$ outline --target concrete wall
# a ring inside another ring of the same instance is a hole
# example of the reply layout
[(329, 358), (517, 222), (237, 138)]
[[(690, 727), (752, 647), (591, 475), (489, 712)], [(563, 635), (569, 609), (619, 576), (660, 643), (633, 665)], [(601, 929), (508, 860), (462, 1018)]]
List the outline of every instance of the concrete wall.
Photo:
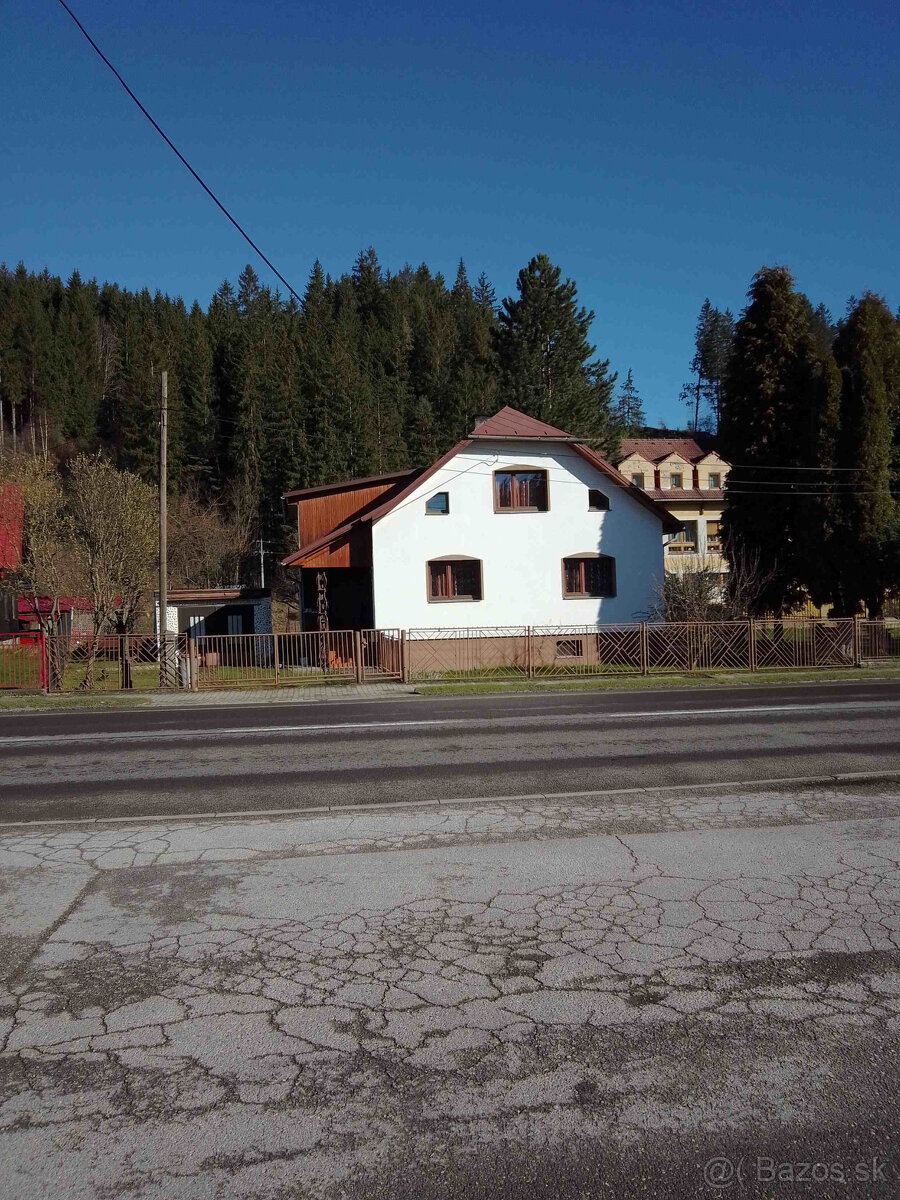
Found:
[[(375, 623), (377, 627), (427, 628), (526, 625), (592, 625), (598, 622), (626, 622), (639, 619), (651, 604), (663, 572), (661, 523), (651, 512), (563, 443), (494, 442), (476, 443), (450, 461), (373, 527), (373, 556)], [(494, 513), (493, 470), (522, 466), (548, 470), (550, 509), (544, 513)], [(427, 560), (451, 555), (470, 556), (482, 560), (483, 600), (429, 603), (426, 582)], [(597, 552), (616, 558), (617, 596), (606, 598), (566, 599), (562, 593), (562, 558)], [(448, 516), (426, 515), (425, 500), (439, 490), (450, 492), (450, 512)], [(588, 488), (600, 488), (609, 499), (609, 512), (595, 512), (588, 509)]]

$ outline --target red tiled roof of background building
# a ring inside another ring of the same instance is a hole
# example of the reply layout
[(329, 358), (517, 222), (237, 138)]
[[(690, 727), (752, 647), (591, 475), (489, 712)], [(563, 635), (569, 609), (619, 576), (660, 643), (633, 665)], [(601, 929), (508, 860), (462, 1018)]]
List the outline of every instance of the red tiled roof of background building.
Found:
[(11, 484), (0, 486), (0, 573), (5, 569), (15, 569), (20, 565), (21, 557), (24, 510), (21, 492), (18, 486)]
[[(17, 601), (17, 614), (20, 621), (36, 620), (38, 615), (49, 615), (52, 605), (52, 598), (48, 596), (37, 597), (37, 611), (32, 596), (18, 596)], [(59, 612), (62, 614), (70, 611), (91, 612), (93, 608), (92, 599), (85, 597), (59, 596)]]
[(706, 457), (707, 452), (692, 438), (677, 437), (669, 438), (622, 438), (620, 461), (634, 453), (653, 463), (657, 463), (672, 453), (676, 453), (691, 463), (695, 463)]
[(505, 438), (521, 437), (526, 438), (544, 438), (576, 440), (572, 435), (544, 422), (531, 417), (509, 406), (505, 406), (494, 415), (480, 422), (469, 436), (473, 438), (486, 438), (490, 437)]

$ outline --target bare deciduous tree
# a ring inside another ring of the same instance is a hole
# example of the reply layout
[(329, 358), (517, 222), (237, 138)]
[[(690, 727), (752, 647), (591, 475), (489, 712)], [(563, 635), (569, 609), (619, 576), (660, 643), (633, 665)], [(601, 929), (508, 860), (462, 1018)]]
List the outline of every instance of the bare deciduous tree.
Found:
[(723, 580), (721, 560), (702, 556), (674, 570), (667, 570), (657, 589), (648, 616), (650, 620), (676, 622), (701, 622), (739, 620), (754, 612), (774, 572), (762, 567), (757, 556), (741, 553), (732, 560)]
[(250, 520), (229, 517), (221, 504), (202, 501), (195, 491), (185, 491), (170, 504), (169, 535), (169, 573), (173, 583), (180, 586), (209, 588), (233, 583), (239, 578), (242, 562), (249, 552), (252, 533)]
[(158, 559), (157, 492), (136, 475), (119, 470), (99, 456), (80, 455), (71, 463), (67, 491), (74, 541), (83, 563), (88, 590), (92, 603), (93, 639), (87, 660), (84, 688), (91, 688), (99, 634), (110, 625), (123, 634), (131, 629), (143, 595), (151, 586)]

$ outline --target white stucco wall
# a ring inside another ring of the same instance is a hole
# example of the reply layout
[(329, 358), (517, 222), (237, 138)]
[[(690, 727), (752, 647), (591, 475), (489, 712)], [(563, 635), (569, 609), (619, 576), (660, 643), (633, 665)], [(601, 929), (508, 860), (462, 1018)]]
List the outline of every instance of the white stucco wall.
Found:
[[(166, 605), (166, 630), (177, 635), (178, 629), (178, 607)], [(154, 635), (158, 636), (159, 630), (159, 599), (154, 600)]]
[[(628, 622), (642, 619), (653, 600), (663, 574), (662, 526), (657, 517), (563, 443), (478, 442), (454, 458), (372, 528), (375, 622), (377, 627), (426, 628), (525, 625), (590, 625), (600, 622)], [(550, 508), (546, 513), (494, 513), (492, 471), (516, 465), (548, 470)], [(482, 559), (483, 600), (429, 603), (426, 585), (426, 561), (448, 555), (463, 555)], [(565, 599), (562, 593), (561, 559), (595, 551), (616, 558), (617, 596), (606, 598)], [(450, 512), (448, 516), (426, 515), (425, 500), (439, 490), (450, 492)], [(588, 488), (599, 488), (609, 497), (609, 512), (588, 510)]]

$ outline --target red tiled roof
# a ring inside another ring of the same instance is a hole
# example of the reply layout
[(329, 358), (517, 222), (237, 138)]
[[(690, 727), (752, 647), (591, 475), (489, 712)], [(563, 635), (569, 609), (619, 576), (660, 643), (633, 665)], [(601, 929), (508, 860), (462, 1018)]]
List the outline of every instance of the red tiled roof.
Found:
[(0, 572), (4, 569), (14, 569), (20, 565), (21, 559), (24, 507), (20, 488), (12, 483), (0, 487)]
[(633, 454), (637, 454), (650, 462), (657, 463), (673, 452), (678, 454), (689, 462), (694, 463), (705, 457), (707, 453), (693, 438), (623, 438), (621, 444), (621, 460)]
[[(37, 618), (38, 612), (42, 615), (50, 614), (52, 599), (48, 596), (41, 596), (37, 598), (37, 611), (31, 596), (18, 596), (17, 601), (17, 614), (19, 620), (32, 620)], [(59, 600), (59, 609), (60, 613), (72, 611), (91, 612), (93, 607), (92, 602), (89, 598), (83, 597), (61, 596)]]
[(479, 423), (469, 436), (473, 438), (542, 438), (575, 440), (571, 434), (529, 416), (509, 406), (506, 406), (493, 416)]

